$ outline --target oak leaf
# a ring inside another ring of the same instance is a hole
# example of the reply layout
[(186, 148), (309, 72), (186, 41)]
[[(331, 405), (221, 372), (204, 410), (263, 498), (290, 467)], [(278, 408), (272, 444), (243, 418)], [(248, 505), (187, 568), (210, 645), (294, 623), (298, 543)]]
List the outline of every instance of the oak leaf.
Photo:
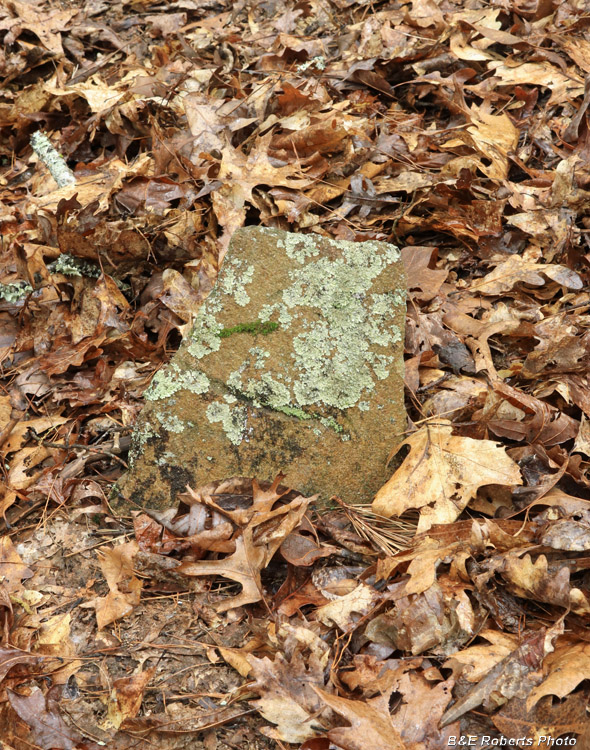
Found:
[(113, 548), (99, 551), (98, 556), (101, 569), (109, 587), (109, 592), (106, 597), (100, 597), (95, 600), (94, 604), (96, 612), (97, 623), (99, 630), (109, 624), (130, 614), (139, 603), (142, 583), (134, 574), (133, 565), (133, 559), (138, 550), (137, 542), (129, 542)]
[(532, 689), (527, 698), (526, 708), (530, 711), (542, 697), (549, 695), (555, 695), (562, 699), (569, 694), (585, 679), (590, 679), (590, 644), (583, 642), (575, 643), (567, 642), (562, 644), (558, 643), (555, 652), (548, 656), (544, 664), (544, 670), (547, 675), (546, 679), (540, 684)]
[[(298, 496), (288, 503), (273, 507), (286, 491), (279, 489), (279, 483), (283, 476), (279, 474), (272, 485), (266, 491), (254, 480), (253, 485), (253, 501), (249, 508), (232, 511), (222, 510), (211, 497), (202, 497), (202, 503), (220, 512), (240, 527), (234, 537), (235, 551), (226, 558), (219, 560), (202, 560), (195, 562), (182, 562), (177, 569), (179, 573), (190, 576), (219, 575), (239, 583), (242, 587), (241, 592), (235, 596), (222, 602), (218, 606), (219, 613), (263, 599), (261, 579), (260, 575), (289, 534), (300, 525), (308, 505), (316, 496), (309, 498)], [(199, 495), (191, 491), (194, 500), (198, 500)]]
[(388, 482), (379, 490), (373, 502), (374, 512), (387, 517), (399, 516), (409, 509), (416, 508), (421, 509), (417, 532), (423, 532), (438, 523), (452, 523), (475, 496), (479, 487), (490, 484), (509, 485), (521, 485), (522, 481), (517, 464), (505, 454), (505, 449), (490, 441), (453, 436), (451, 423), (445, 419), (436, 423), (428, 424), (410, 436), (394, 450), (390, 458), (398, 452), (403, 445), (410, 445), (410, 453)]
[(277, 653), (273, 661), (267, 657), (259, 658), (250, 653), (246, 658), (251, 667), (251, 675), (256, 681), (249, 684), (249, 688), (261, 696), (253, 704), (265, 719), (276, 726), (262, 729), (264, 734), (274, 739), (292, 743), (300, 743), (315, 736), (329, 724), (331, 712), (323, 706), (319, 697), (318, 688), (332, 689), (326, 683), (329, 649), (319, 635), (310, 628), (284, 624), (277, 634), (283, 653)]
[(331, 729), (328, 735), (330, 740), (344, 750), (364, 750), (369, 747), (373, 750), (405, 750), (406, 746), (393, 724), (388, 708), (388, 696), (379, 696), (368, 701), (350, 700), (326, 693), (320, 689), (314, 688), (319, 697), (331, 708), (350, 722), (351, 727), (339, 727)]

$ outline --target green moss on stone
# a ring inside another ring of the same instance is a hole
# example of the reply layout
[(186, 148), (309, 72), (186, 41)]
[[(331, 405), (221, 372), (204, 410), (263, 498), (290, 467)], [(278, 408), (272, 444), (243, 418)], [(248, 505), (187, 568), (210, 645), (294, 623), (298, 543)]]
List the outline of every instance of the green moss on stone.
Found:
[[(344, 429), (342, 425), (337, 422), (334, 418), (330, 417), (320, 417), (319, 420), (324, 426), (335, 431), (336, 432), (341, 434), (344, 433)], [(349, 439), (349, 435), (348, 437), (345, 439)]]
[(300, 408), (285, 406), (281, 407), (277, 407), (276, 410), (281, 412), (289, 416), (293, 416), (299, 419), (304, 420), (310, 420), (314, 418), (314, 416), (306, 412)]

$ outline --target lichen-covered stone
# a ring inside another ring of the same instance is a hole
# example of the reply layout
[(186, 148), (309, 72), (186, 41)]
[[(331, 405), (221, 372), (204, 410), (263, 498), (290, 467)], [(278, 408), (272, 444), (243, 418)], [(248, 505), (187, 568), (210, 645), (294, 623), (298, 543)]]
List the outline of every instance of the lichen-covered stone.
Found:
[(131, 470), (117, 486), (122, 496), (147, 507), (168, 508), (180, 490), (214, 480), (238, 475), (270, 480), (281, 470), (286, 474), (285, 483), (305, 493), (319, 493), (324, 500), (335, 494), (351, 502), (368, 502), (389, 476), (385, 463), (390, 449), (405, 428), (402, 349), (405, 308), (405, 287), (398, 248), (383, 242), (356, 243), (257, 227), (249, 227), (236, 231), (214, 289), (199, 312), (196, 323), (170, 364), (158, 372), (145, 395), (147, 402), (137, 424), (130, 456)]

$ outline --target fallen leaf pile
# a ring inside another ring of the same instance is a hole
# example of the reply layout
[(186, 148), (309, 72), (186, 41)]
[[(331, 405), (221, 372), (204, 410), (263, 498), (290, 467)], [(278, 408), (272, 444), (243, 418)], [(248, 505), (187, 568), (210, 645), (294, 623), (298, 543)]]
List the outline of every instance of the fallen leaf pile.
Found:
[[(358, 0), (306, 0), (302, 2), (53, 3), (48, 0), (8, 0), (0, 5), (0, 491), (0, 736), (7, 749), (171, 748), (301, 747), (305, 750), (437, 750), (459, 737), (525, 738), (541, 749), (546, 735), (589, 747), (590, 487), (590, 16), (584, 0), (404, 0), (374, 4)], [(400, 245), (408, 283), (405, 369), (408, 432), (391, 436), (391, 479), (363, 507), (351, 507), (338, 497), (323, 510), (276, 478), (235, 478), (185, 491), (177, 509), (115, 517), (107, 499), (125, 467), (131, 432), (152, 376), (172, 355), (215, 281), (232, 233), (247, 223), (354, 241), (382, 239)], [(44, 132), (73, 172), (72, 184), (58, 185), (29, 142), (36, 132)]]

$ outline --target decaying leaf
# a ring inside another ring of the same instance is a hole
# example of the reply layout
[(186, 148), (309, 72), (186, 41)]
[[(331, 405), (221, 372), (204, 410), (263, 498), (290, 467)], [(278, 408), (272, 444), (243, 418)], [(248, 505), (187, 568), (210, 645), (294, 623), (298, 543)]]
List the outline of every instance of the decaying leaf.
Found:
[(543, 696), (554, 695), (563, 698), (568, 695), (585, 679), (590, 679), (590, 644), (583, 642), (572, 642), (565, 638), (562, 644), (558, 641), (554, 652), (550, 654), (545, 661), (544, 668), (545, 680), (532, 689), (527, 698), (526, 706), (527, 710), (531, 710)]
[(410, 445), (410, 452), (400, 467), (391, 478), (378, 492), (373, 502), (374, 511), (384, 516), (399, 516), (409, 509), (416, 508), (421, 509), (417, 532), (425, 531), (436, 523), (452, 523), (475, 495), (479, 487), (489, 484), (520, 485), (522, 481), (517, 464), (507, 456), (505, 449), (490, 441), (453, 436), (451, 423), (445, 420), (436, 423), (428, 424), (410, 436), (392, 452), (392, 457), (405, 445)]
[(587, 700), (585, 695), (577, 693), (566, 698), (560, 702), (554, 703), (549, 696), (543, 698), (531, 709), (527, 709), (527, 703), (524, 699), (514, 698), (491, 717), (494, 724), (506, 739), (526, 738), (533, 741), (532, 747), (541, 747), (548, 742), (541, 737), (565, 739), (564, 734), (575, 740), (578, 747), (587, 747), (590, 741), (590, 725), (586, 706)]
[(233, 540), (235, 544), (235, 552), (224, 559), (213, 561), (183, 562), (176, 571), (187, 576), (219, 575), (239, 583), (243, 589), (235, 596), (221, 602), (217, 607), (220, 612), (261, 600), (263, 596), (260, 572), (265, 568), (288, 535), (299, 526), (309, 504), (315, 498), (304, 498), (300, 496), (271, 510), (286, 491), (279, 492), (278, 487), (283, 476), (279, 474), (268, 490), (261, 489), (257, 482), (253, 482), (253, 498), (251, 507), (247, 509), (227, 512), (217, 506), (211, 498), (206, 501), (208, 505), (237, 522), (245, 525), (239, 527)]
[(59, 712), (55, 701), (48, 701), (39, 688), (34, 688), (30, 694), (25, 696), (7, 689), (7, 695), (11, 706), (18, 715), (31, 729), (29, 740), (45, 750), (74, 750), (83, 739), (80, 733), (66, 723)]
[(527, 635), (519, 646), (488, 672), (485, 677), (444, 714), (441, 719), (441, 726), (445, 726), (459, 718), (468, 711), (482, 704), (489, 710), (496, 708), (515, 696), (525, 698), (541, 680), (539, 670), (546, 655), (553, 650), (553, 641), (557, 636), (559, 631), (563, 632), (563, 620), (555, 627), (548, 631), (542, 628)]
[(130, 614), (139, 602), (142, 585), (140, 580), (133, 573), (133, 558), (138, 550), (137, 542), (129, 542), (100, 553), (99, 558), (101, 569), (110, 589), (108, 595), (95, 601), (96, 614), (99, 630), (107, 625)]
[(143, 698), (145, 688), (155, 673), (156, 667), (151, 668), (128, 677), (121, 678), (115, 681), (107, 702), (107, 717), (104, 724), (105, 729), (118, 729), (126, 720), (134, 718), (139, 711)]
[(393, 647), (417, 655), (429, 651), (439, 654), (452, 654), (471, 637), (474, 631), (475, 619), (470, 600), (460, 584), (454, 584), (447, 578), (442, 578), (423, 593), (397, 599), (392, 609), (376, 616), (370, 621), (365, 630), (365, 636), (373, 642)]
[(565, 562), (556, 566), (557, 569), (550, 570), (546, 556), (541, 555), (533, 562), (530, 555), (525, 555), (520, 558), (517, 553), (506, 555), (502, 569), (502, 574), (508, 583), (511, 590), (518, 596), (525, 598), (529, 597), (537, 601), (556, 605), (573, 611), (581, 615), (590, 615), (590, 602), (584, 593), (579, 588), (570, 586), (570, 569)]
[(351, 700), (329, 694), (315, 687), (315, 691), (324, 703), (350, 722), (350, 727), (337, 727), (330, 730), (328, 734), (330, 740), (343, 750), (364, 750), (369, 747), (375, 750), (406, 750), (405, 744), (393, 724), (388, 708), (388, 697), (380, 696), (367, 701)]
[(251, 655), (247, 657), (252, 669), (251, 675), (256, 681), (249, 687), (261, 695), (255, 704), (262, 716), (277, 727), (264, 730), (268, 736), (292, 743), (302, 742), (324, 731), (328, 723), (330, 712), (322, 709), (323, 702), (319, 699), (317, 689), (326, 687), (325, 671), (329, 654), (327, 647), (312, 630), (285, 626), (280, 634), (284, 645), (285, 656), (279, 653), (272, 662), (268, 657), (262, 659)]
[(511, 290), (519, 282), (523, 282), (529, 285), (537, 287), (544, 285), (547, 278), (571, 289), (579, 289), (583, 288), (583, 282), (577, 273), (564, 266), (539, 263), (513, 254), (507, 260), (503, 261), (481, 281), (477, 285), (479, 293), (489, 295), (497, 294)]

